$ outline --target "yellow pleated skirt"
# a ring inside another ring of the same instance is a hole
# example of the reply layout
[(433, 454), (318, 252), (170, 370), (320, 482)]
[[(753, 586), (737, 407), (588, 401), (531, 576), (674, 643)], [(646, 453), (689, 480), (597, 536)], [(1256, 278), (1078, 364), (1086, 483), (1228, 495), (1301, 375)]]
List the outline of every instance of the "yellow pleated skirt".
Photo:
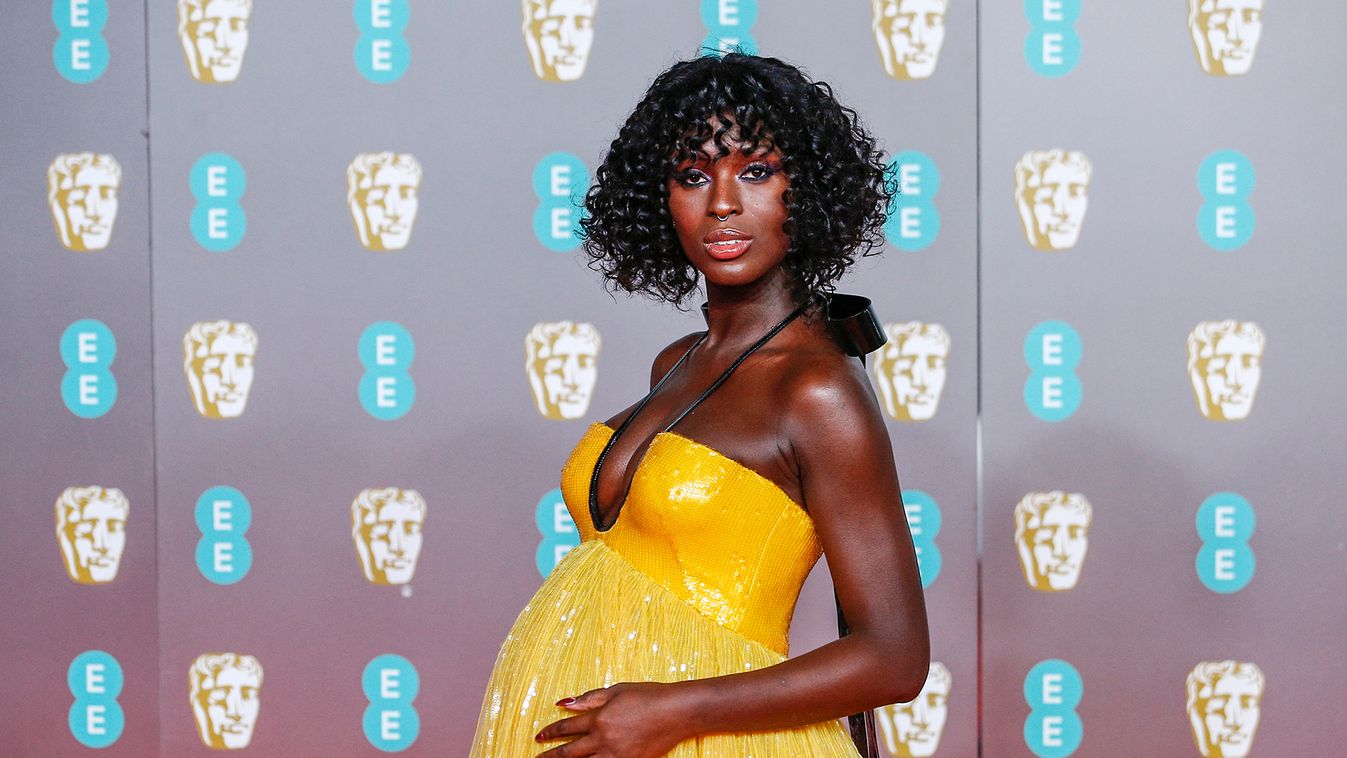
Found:
[[(500, 650), (485, 696), (470, 756), (477, 758), (526, 758), (561, 743), (538, 744), (533, 737), (542, 727), (575, 713), (554, 705), (557, 700), (621, 682), (692, 680), (763, 668), (780, 662), (785, 657), (712, 621), (629, 564), (599, 539), (589, 539), (568, 553), (521, 612)], [(673, 758), (856, 758), (857, 752), (840, 721), (829, 721), (786, 730), (706, 735), (684, 741), (668, 754)]]

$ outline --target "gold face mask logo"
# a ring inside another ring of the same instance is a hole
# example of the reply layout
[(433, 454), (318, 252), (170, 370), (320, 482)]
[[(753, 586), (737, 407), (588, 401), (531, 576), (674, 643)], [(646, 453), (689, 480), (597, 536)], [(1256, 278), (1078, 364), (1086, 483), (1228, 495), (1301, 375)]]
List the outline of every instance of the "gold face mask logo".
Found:
[(248, 24), (252, 8), (252, 0), (178, 0), (178, 34), (192, 78), (203, 83), (230, 83), (238, 77), (249, 40)]
[(887, 751), (896, 758), (926, 758), (936, 754), (948, 714), (948, 698), (953, 680), (947, 666), (932, 660), (925, 684), (918, 697), (909, 702), (889, 705), (876, 709), (876, 718), (880, 726)]
[(55, 503), (56, 535), (66, 572), (70, 579), (80, 584), (101, 584), (113, 581), (116, 577), (126, 542), (126, 526), (129, 515), (129, 501), (119, 489), (94, 486), (65, 488)]
[(404, 249), (410, 238), (419, 206), (419, 188), (423, 170), (416, 158), (406, 153), (381, 152), (358, 154), (347, 170), (348, 193), (347, 198), (359, 240), (366, 249), (374, 251), (395, 251)]
[(886, 413), (893, 419), (901, 421), (923, 421), (931, 419), (936, 413), (946, 379), (946, 368), (951, 338), (941, 325), (913, 322), (884, 324), (888, 341), (881, 349), (874, 363), (873, 372)]
[(1199, 410), (1205, 418), (1212, 420), (1242, 420), (1250, 414), (1261, 378), (1261, 362), (1266, 340), (1261, 329), (1255, 322), (1223, 321), (1202, 321), (1188, 336), (1188, 372)]
[(1186, 680), (1187, 709), (1194, 738), (1201, 755), (1211, 758), (1241, 758), (1249, 754), (1259, 721), (1265, 681), (1262, 671), (1253, 663), (1225, 660), (1201, 662), (1193, 668)]
[(596, 10), (596, 0), (522, 0), (523, 32), (535, 75), (545, 82), (568, 82), (580, 79), (583, 75), (594, 37), (593, 23)]
[(1047, 492), (1032, 492), (1025, 495), (1015, 508), (1015, 541), (1024, 577), (1029, 587), (1038, 591), (1054, 592), (1071, 590), (1077, 585), (1088, 547), (1088, 533), (1092, 518), (1092, 506), (1081, 493)]
[(426, 502), (415, 489), (385, 488), (368, 488), (361, 491), (352, 504), (352, 536), (365, 578), (371, 583), (381, 585), (405, 585), (412, 580), (422, 546), (422, 532), (426, 511)]
[(122, 171), (118, 162), (109, 154), (84, 153), (58, 155), (48, 168), (48, 199), (59, 240), (66, 249), (79, 252), (97, 251), (106, 248), (111, 236), (118, 208), (118, 197)]
[(1236, 76), (1246, 74), (1251, 68), (1262, 29), (1263, 0), (1189, 0), (1188, 25), (1200, 66), (1208, 74), (1219, 76)]
[(928, 78), (934, 73), (945, 36), (945, 18), (948, 0), (872, 0), (872, 29), (886, 73), (893, 78), (901, 80), (915, 80)]
[(263, 677), (262, 667), (254, 656), (231, 653), (207, 653), (196, 658), (189, 672), (191, 706), (201, 740), (208, 748), (232, 750), (248, 748), (260, 710), (260, 689)]
[(1093, 168), (1083, 152), (1055, 149), (1026, 152), (1015, 166), (1015, 186), (1014, 197), (1026, 239), (1033, 248), (1043, 251), (1061, 251), (1071, 249), (1077, 243), (1083, 224), (1088, 204), (1088, 190)]
[(591, 323), (555, 322), (542, 322), (535, 325), (526, 337), (526, 371), (538, 413), (549, 419), (578, 419), (586, 413), (597, 378), (597, 361), (600, 345), (599, 333)]
[(251, 326), (245, 323), (220, 320), (194, 323), (184, 337), (184, 369), (197, 411), (204, 417), (217, 419), (238, 417), (244, 412), (254, 375), (253, 363), (259, 339)]

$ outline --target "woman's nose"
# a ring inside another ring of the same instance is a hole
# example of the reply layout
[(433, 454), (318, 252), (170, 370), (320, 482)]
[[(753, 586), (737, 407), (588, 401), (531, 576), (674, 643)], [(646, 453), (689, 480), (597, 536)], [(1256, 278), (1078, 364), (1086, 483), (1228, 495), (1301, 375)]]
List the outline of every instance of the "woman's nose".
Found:
[(742, 210), (737, 188), (733, 177), (715, 181), (712, 189), (712, 193), (708, 207), (708, 213), (724, 219), (731, 215), (741, 213)]

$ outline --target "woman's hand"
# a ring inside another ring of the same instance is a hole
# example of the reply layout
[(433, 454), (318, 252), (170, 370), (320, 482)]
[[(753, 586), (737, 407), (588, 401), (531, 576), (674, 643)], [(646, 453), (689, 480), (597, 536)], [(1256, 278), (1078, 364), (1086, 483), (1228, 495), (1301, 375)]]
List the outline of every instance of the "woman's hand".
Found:
[(567, 742), (539, 754), (538, 758), (580, 758), (588, 756), (599, 758), (660, 758), (693, 733), (688, 727), (689, 719), (674, 696), (675, 685), (650, 682), (637, 683), (621, 683), (605, 688), (591, 690), (575, 697), (559, 701), (558, 705), (579, 714), (549, 724), (536, 735), (539, 742), (562, 740)]

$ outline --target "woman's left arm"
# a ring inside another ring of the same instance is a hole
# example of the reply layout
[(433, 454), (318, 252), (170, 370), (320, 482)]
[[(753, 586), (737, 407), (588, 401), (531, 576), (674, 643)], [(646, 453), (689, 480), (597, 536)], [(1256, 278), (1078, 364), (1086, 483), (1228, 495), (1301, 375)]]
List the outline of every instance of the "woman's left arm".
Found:
[(850, 627), (850, 635), (761, 670), (667, 684), (625, 683), (585, 693), (563, 706), (582, 713), (549, 725), (540, 734), (541, 741), (577, 736), (577, 740), (540, 754), (546, 758), (598, 755), (662, 756), (678, 742), (698, 734), (782, 729), (837, 718), (881, 705), (913, 699), (923, 686), (929, 663), (928, 629), (916, 558), (906, 519), (887, 429), (862, 368), (853, 360), (843, 369), (822, 361), (804, 365), (784, 393), (781, 436), (797, 462), (804, 500), (822, 544), (839, 601)]

